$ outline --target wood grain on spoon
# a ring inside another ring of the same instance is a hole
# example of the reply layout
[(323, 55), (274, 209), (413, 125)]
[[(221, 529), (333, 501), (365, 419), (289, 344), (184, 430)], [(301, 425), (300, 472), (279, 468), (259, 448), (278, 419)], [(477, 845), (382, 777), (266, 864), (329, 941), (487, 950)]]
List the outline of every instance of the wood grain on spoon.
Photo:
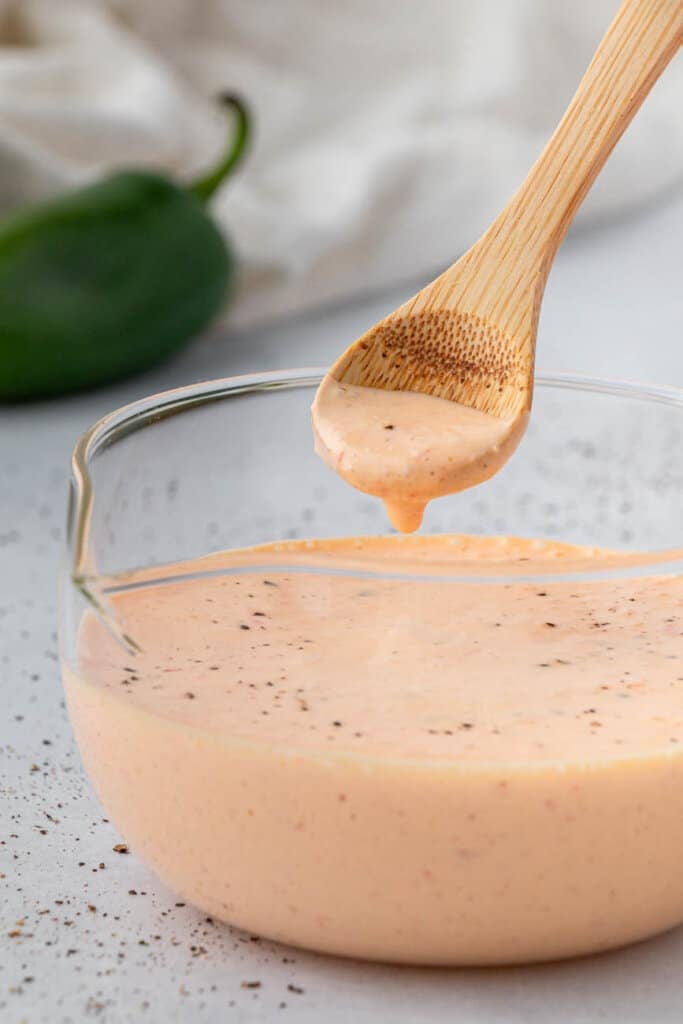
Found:
[[(524, 431), (532, 399), (536, 334), (541, 300), (552, 261), (578, 208), (615, 145), (683, 39), (683, 0), (625, 0), (603, 39), (562, 120), (520, 189), (485, 233), (452, 267), (361, 337), (340, 356), (320, 386), (312, 409), (317, 451), (348, 483), (384, 499), (396, 527), (411, 530), (419, 526), (427, 500), (471, 486), (491, 476), (508, 459)], [(422, 401), (409, 402), (415, 392)]]

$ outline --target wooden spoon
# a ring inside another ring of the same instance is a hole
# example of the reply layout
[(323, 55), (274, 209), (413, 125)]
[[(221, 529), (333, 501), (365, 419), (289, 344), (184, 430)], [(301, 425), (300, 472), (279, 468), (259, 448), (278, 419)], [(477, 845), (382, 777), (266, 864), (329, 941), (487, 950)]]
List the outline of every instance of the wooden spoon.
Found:
[(625, 0), (603, 39), (555, 133), (516, 194), (481, 238), (452, 266), (401, 307), (374, 326), (341, 355), (320, 385), (312, 410), (317, 450), (330, 465), (358, 488), (384, 498), (391, 518), (399, 528), (411, 530), (419, 525), (426, 500), (482, 481), (501, 468), (523, 434), (532, 400), (535, 346), (541, 298), (554, 256), (578, 208), (615, 145), (683, 39), (683, 0)]

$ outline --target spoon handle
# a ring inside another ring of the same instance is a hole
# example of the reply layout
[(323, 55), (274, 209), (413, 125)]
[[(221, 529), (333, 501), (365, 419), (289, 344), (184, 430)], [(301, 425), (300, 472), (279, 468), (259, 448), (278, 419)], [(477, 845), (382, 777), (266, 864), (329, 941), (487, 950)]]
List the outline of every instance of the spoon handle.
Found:
[(545, 148), (514, 197), (475, 246), (454, 266), (460, 271), (456, 298), (481, 311), (514, 336), (528, 313), (530, 290), (537, 308), (553, 258), (573, 218), (612, 149), (683, 40), (683, 0), (624, 0), (595, 54), (565, 114)]

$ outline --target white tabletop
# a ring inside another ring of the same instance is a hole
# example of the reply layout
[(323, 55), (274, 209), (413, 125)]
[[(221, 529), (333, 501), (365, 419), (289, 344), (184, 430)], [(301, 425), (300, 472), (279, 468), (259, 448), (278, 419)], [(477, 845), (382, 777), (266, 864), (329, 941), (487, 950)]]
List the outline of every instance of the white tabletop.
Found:
[[(593, 1022), (679, 1024), (683, 1017), (683, 930), (614, 954), (545, 967), (499, 970), (427, 970), (368, 965), (303, 954), (211, 923), (191, 907), (181, 905), (134, 856), (112, 852), (120, 838), (105, 819), (85, 780), (64, 708), (56, 654), (56, 590), (63, 535), (70, 449), (80, 432), (103, 413), (141, 395), (189, 381), (261, 369), (326, 363), (338, 350), (414, 289), (408, 286), (393, 293), (269, 328), (209, 336), (158, 370), (112, 388), (64, 400), (0, 409), (0, 694), (0, 1020), (5, 1024), (60, 1024), (92, 1020), (104, 1022), (330, 1022), (492, 1024), (588, 1024)], [(683, 385), (680, 240), (683, 233), (683, 200), (664, 208), (641, 211), (637, 218), (570, 238), (557, 259), (544, 302), (539, 341), (539, 367), (561, 369)]]

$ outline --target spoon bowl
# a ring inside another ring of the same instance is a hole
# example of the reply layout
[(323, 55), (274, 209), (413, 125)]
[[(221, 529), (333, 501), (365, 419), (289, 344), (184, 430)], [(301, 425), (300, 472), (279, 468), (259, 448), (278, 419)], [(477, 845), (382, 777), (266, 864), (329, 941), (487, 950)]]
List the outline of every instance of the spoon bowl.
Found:
[[(455, 402), (502, 419), (513, 419), (529, 408), (533, 383), (533, 363), (528, 346), (517, 346), (501, 328), (476, 313), (457, 306), (452, 308), (439, 303), (437, 288), (440, 278), (408, 303), (376, 325), (344, 352), (331, 369), (330, 376), (341, 383), (393, 390), (414, 391)], [(527, 330), (529, 337), (535, 329), (530, 316)], [(460, 260), (449, 273), (454, 274), (459, 270)]]

